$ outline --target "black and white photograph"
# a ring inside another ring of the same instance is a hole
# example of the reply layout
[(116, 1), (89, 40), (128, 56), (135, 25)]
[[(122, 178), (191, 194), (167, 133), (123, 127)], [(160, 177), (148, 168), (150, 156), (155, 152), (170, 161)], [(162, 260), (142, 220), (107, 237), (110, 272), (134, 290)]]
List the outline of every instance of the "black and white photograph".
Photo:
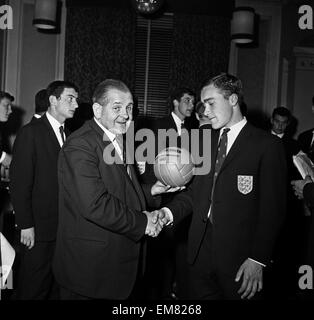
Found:
[(85, 300), (105, 303), (107, 313), (114, 319), (131, 316), (138, 318), (188, 316), (194, 319), (208, 318), (212, 303), (231, 300), (246, 304), (314, 301), (313, 275), (314, 252), (314, 1), (286, 0), (0, 0), (0, 303), (16, 304), (20, 301), (58, 302)]

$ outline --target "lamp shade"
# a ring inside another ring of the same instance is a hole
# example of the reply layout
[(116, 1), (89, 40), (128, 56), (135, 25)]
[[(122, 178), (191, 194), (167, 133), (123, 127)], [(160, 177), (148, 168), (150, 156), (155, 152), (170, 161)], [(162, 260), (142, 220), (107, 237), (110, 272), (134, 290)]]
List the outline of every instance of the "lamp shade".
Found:
[(255, 12), (253, 8), (247, 7), (238, 7), (233, 11), (233, 15), (231, 23), (231, 38), (234, 42), (242, 44), (249, 43), (253, 41), (254, 37), (254, 20)]
[(41, 29), (52, 29), (56, 28), (56, 22), (57, 4), (57, 0), (36, 0), (35, 7), (35, 12), (33, 21), (33, 25), (38, 28)]
[(164, 0), (131, 0), (133, 7), (141, 14), (152, 14), (157, 12), (163, 4)]

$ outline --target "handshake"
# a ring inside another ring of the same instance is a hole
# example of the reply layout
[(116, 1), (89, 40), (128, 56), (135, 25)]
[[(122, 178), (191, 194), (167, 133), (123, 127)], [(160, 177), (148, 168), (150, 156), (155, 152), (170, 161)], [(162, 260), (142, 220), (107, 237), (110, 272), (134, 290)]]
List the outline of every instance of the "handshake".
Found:
[(170, 222), (172, 222), (172, 217), (170, 217), (168, 210), (165, 208), (161, 208), (161, 209), (150, 212), (144, 211), (143, 212), (147, 217), (147, 224), (145, 232), (145, 234), (150, 236), (153, 237), (157, 237), (162, 229), (166, 225)]

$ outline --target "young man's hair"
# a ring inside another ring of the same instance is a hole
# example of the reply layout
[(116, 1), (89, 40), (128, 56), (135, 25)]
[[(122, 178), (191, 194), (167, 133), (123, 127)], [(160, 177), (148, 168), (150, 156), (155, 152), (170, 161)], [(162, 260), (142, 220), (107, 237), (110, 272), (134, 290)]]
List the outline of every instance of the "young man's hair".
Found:
[(49, 100), (46, 89), (41, 89), (43, 90), (38, 91), (35, 96), (35, 113), (37, 113), (46, 112), (49, 106)]
[(273, 112), (272, 113), (272, 118), (276, 117), (274, 116), (277, 115), (284, 117), (287, 117), (290, 122), (291, 116), (290, 110), (282, 106), (280, 107), (278, 107), (274, 108)]
[(232, 94), (236, 94), (238, 98), (238, 102), (239, 106), (242, 104), (243, 100), (243, 88), (241, 80), (235, 76), (232, 75), (227, 73), (223, 73), (219, 75), (208, 79), (204, 81), (202, 88), (212, 85), (216, 88), (220, 90), (225, 99), (228, 99)]
[(107, 104), (108, 102), (108, 91), (111, 89), (116, 89), (123, 92), (127, 93), (127, 92), (131, 93), (129, 89), (124, 82), (123, 82), (119, 80), (111, 79), (107, 79), (98, 84), (94, 91), (92, 99), (94, 103), (98, 103), (103, 106)]
[(9, 93), (4, 91), (0, 91), (0, 101), (5, 98), (11, 101), (12, 102), (14, 101), (14, 97), (10, 94)]
[(173, 111), (174, 107), (173, 102), (175, 100), (177, 100), (179, 103), (184, 94), (187, 94), (194, 97), (196, 96), (194, 91), (186, 87), (180, 87), (178, 88), (177, 88), (171, 93), (169, 101), (170, 107)]
[(73, 83), (68, 81), (64, 81), (58, 80), (49, 84), (46, 90), (48, 90), (47, 91), (48, 100), (50, 96), (54, 96), (59, 99), (65, 88), (69, 89), (74, 89), (77, 93), (78, 91), (78, 87)]

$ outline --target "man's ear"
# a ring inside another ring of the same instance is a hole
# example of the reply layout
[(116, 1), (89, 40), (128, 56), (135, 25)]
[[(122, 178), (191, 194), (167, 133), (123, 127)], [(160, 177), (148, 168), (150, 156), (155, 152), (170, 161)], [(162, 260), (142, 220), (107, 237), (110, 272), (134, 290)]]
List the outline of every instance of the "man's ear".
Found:
[(234, 105), (238, 104), (238, 98), (237, 94), (233, 93), (235, 94), (231, 94), (229, 98), (229, 102), (232, 106), (236, 106)]
[(57, 99), (56, 96), (52, 95), (50, 95), (49, 98), (49, 102), (51, 106), (55, 105), (57, 103)]
[(179, 101), (175, 99), (174, 98), (173, 103), (174, 109), (178, 108), (179, 104)]
[(101, 117), (102, 111), (102, 107), (99, 103), (95, 102), (92, 106), (94, 115), (96, 119), (100, 119)]

